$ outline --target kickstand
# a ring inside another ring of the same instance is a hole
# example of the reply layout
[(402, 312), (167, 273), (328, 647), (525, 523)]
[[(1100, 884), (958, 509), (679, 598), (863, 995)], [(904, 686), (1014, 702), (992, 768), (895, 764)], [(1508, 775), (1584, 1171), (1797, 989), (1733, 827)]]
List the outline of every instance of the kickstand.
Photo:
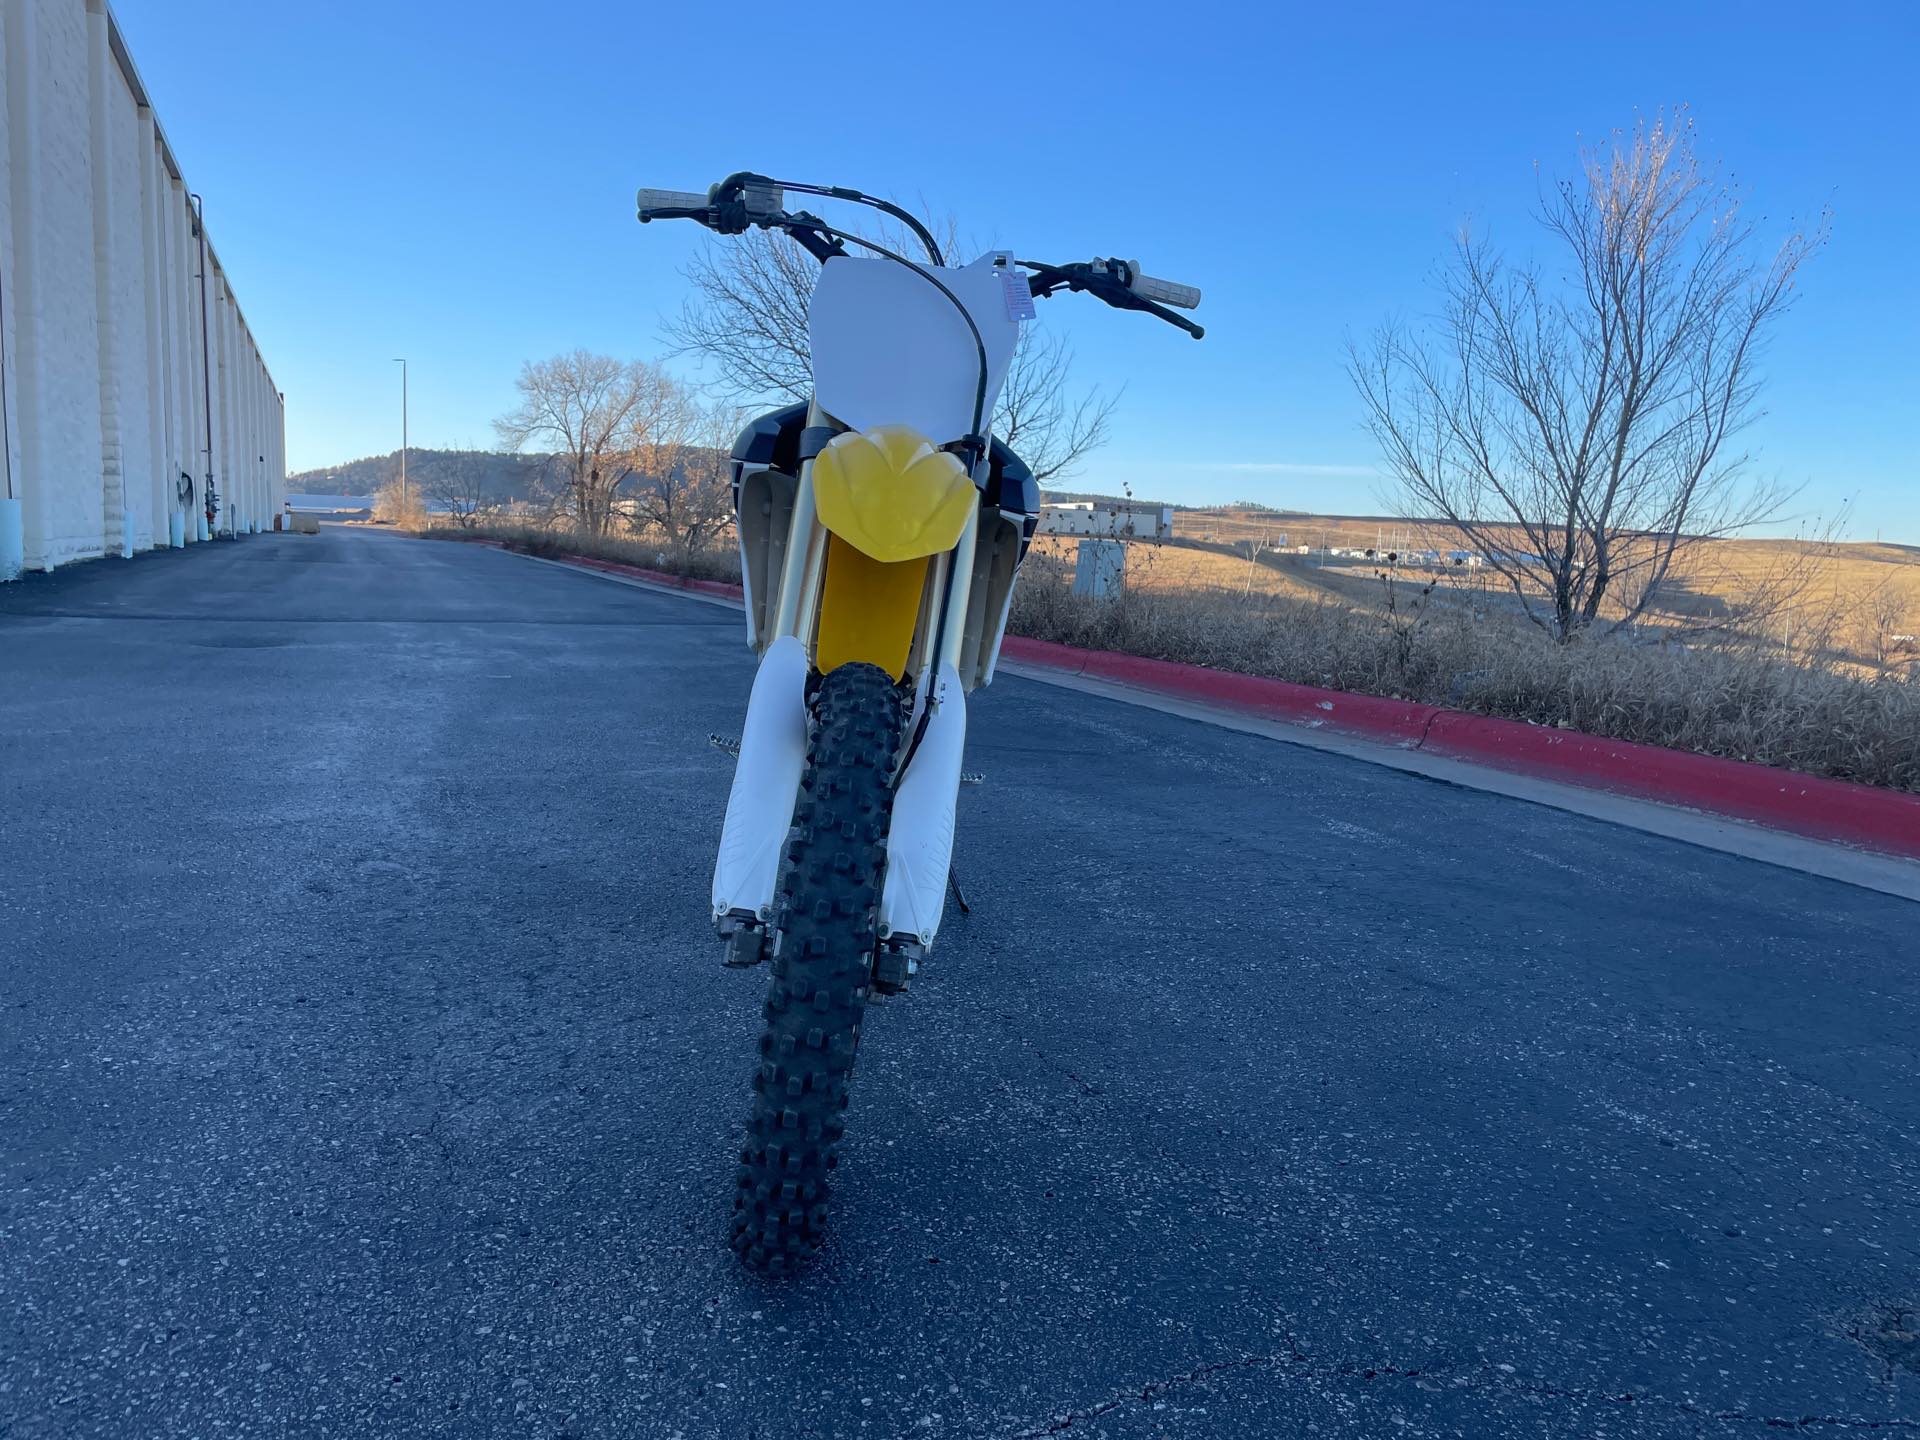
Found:
[(949, 885), (953, 896), (963, 914), (971, 914), (971, 908), (955, 873), (950, 867), (949, 876)]

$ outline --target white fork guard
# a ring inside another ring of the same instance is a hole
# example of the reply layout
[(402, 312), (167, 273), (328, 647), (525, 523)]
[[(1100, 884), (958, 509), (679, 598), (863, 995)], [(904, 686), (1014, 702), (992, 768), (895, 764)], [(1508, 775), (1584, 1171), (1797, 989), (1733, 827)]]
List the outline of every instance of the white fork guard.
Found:
[[(749, 702), (714, 875), (712, 900), (715, 917), (742, 910), (771, 919), (783, 847), (791, 826), (805, 761), (808, 727), (804, 690), (810, 662), (799, 639), (783, 636), (772, 643), (757, 672)], [(921, 742), (895, 793), (879, 918), (882, 935), (915, 939), (931, 947), (939, 927), (947, 891), (966, 726), (965, 697), (954, 666), (943, 666), (936, 687), (937, 703)]]
[(879, 914), (882, 936), (916, 938), (924, 946), (932, 946), (942, 915), (949, 881), (956, 809), (966, 730), (966, 704), (956, 667), (943, 664), (934, 687), (935, 707), (923, 738), (896, 790), (888, 842), (888, 862)]
[(712, 897), (715, 917), (739, 909), (770, 919), (783, 847), (791, 826), (806, 756), (808, 725), (805, 691), (810, 662), (801, 640), (788, 636), (773, 640), (759, 666), (751, 692), (715, 870)]

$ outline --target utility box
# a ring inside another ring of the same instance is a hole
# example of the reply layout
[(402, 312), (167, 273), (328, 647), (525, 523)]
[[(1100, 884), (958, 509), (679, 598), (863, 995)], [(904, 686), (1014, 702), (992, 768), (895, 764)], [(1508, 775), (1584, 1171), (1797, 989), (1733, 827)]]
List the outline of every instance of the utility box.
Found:
[(1039, 529), (1045, 534), (1144, 539), (1167, 539), (1173, 534), (1173, 511), (1171, 507), (1142, 505), (1121, 501), (1059, 503), (1043, 505)]
[(1116, 540), (1081, 539), (1077, 547), (1073, 591), (1077, 595), (1104, 597), (1118, 594), (1124, 589), (1126, 552), (1125, 546)]

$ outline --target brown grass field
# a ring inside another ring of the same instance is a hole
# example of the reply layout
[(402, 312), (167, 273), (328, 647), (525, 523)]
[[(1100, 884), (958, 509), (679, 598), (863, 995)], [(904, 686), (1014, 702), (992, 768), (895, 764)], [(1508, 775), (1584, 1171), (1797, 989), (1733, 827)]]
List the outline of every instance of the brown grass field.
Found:
[[(1811, 543), (1787, 538), (1705, 541), (1687, 555), (1642, 623), (1690, 640), (1699, 632), (1738, 632), (1786, 651), (1817, 653), (1827, 661), (1871, 667), (1912, 658), (1918, 647), (1887, 641), (1886, 635), (1920, 633), (1920, 547), (1880, 543)], [(1373, 517), (1315, 516), (1222, 508), (1175, 511), (1174, 543), (1129, 542), (1128, 584), (1149, 591), (1209, 590), (1327, 600), (1367, 608), (1384, 604), (1383, 565), (1261, 550), (1256, 563), (1246, 556), (1251, 544), (1395, 550), (1463, 548), (1459, 539), (1443, 526)], [(1409, 590), (1435, 581), (1441, 600), (1478, 601), (1477, 608), (1515, 608), (1505, 582), (1488, 570), (1400, 568), (1396, 579)], [(1074, 542), (1066, 537), (1041, 537), (1042, 553), (1069, 554)]]

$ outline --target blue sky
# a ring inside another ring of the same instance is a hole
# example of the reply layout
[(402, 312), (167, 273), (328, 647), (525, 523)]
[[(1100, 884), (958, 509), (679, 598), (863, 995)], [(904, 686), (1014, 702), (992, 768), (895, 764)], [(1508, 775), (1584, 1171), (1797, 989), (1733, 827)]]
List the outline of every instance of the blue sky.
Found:
[(413, 442), (488, 445), (521, 361), (577, 346), (657, 359), (697, 229), (633, 222), (635, 186), (697, 189), (738, 168), (863, 188), (958, 216), (971, 233), (1045, 259), (1118, 254), (1205, 289), (1206, 342), (1076, 296), (1045, 302), (1041, 315), (1077, 345), (1081, 379), (1127, 388), (1113, 440), (1075, 483), (1193, 503), (1240, 498), (1347, 513), (1377, 508), (1376, 455), (1341, 367), (1343, 341), (1391, 315), (1420, 320), (1454, 228), (1468, 217), (1516, 254), (1533, 247), (1534, 166), (1570, 169), (1579, 141), (1681, 101), (1770, 232), (1831, 205), (1834, 231), (1768, 354), (1767, 416), (1750, 437), (1764, 473), (1807, 486), (1801, 509), (1826, 514), (1853, 497), (1853, 535), (1920, 542), (1920, 110), (1911, 66), (1920, 49), (1920, 4), (1831, 0), (1817, 12), (1762, 3), (1580, 7), (1422, 4), (948, 7), (886, 5), (369, 2), (271, 6), (236, 0), (114, 0), (130, 45), (287, 403), (291, 465), (316, 466), (398, 446), (398, 354), (411, 359)]

